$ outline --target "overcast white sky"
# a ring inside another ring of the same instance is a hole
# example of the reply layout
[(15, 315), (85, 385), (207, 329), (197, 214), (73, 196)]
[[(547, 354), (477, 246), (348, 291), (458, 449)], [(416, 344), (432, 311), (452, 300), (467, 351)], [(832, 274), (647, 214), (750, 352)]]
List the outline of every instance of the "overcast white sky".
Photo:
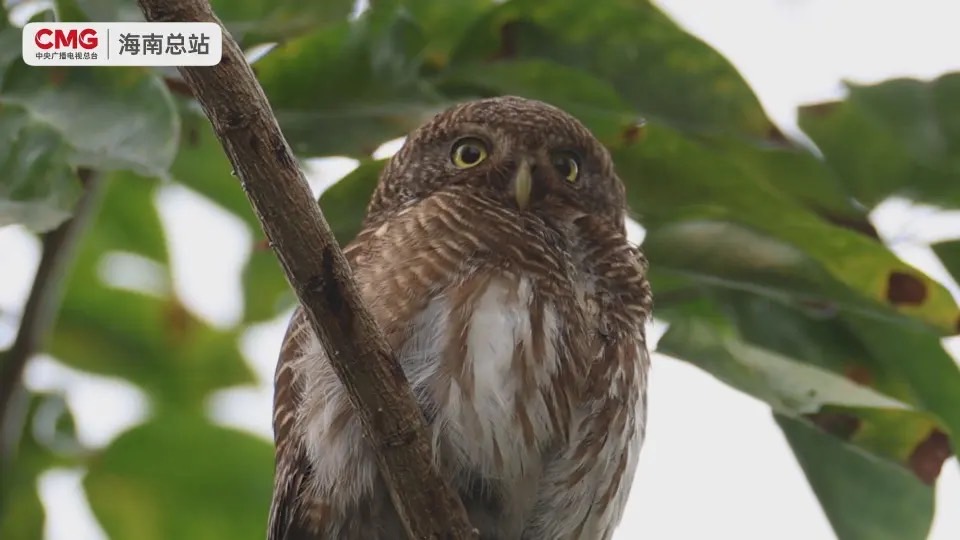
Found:
[[(716, 537), (750, 540), (828, 540), (835, 537), (793, 456), (772, 420), (767, 406), (726, 386), (685, 363), (659, 356), (655, 357), (650, 394), (650, 424), (633, 494), (617, 539), (665, 540)], [(773, 119), (792, 131), (796, 105), (842, 96), (841, 81), (874, 82), (896, 76), (933, 77), (946, 71), (960, 71), (960, 3), (953, 0), (725, 0), (663, 0), (656, 2), (685, 27), (728, 56), (754, 88)], [(238, 272), (249, 236), (235, 219), (188, 192), (170, 188), (157, 199), (171, 240), (176, 289), (189, 307), (216, 324), (231, 325), (240, 313)], [(102, 445), (145, 412), (139, 393), (102, 378), (80, 375), (43, 358), (28, 370), (28, 383), (35, 388), (66, 388), (86, 442)], [(960, 212), (943, 212), (893, 200), (874, 213), (876, 224), (900, 256), (942, 280), (960, 299), (960, 290), (931, 256), (927, 243), (960, 236)], [(251, 331), (243, 346), (261, 379), (260, 388), (226, 391), (211, 402), (211, 412), (224, 423), (269, 436), (270, 379), (285, 321), (284, 317)], [(0, 228), (0, 348), (10, 344), (16, 322), (7, 314), (20, 312), (39, 257), (38, 244), (18, 227)], [(40, 488), (51, 515), (45, 540), (97, 540), (105, 538), (80, 495), (80, 472), (59, 470), (44, 477)], [(938, 489), (939, 508), (930, 540), (960, 539), (960, 470), (954, 458), (945, 465)], [(349, 170), (350, 160), (331, 160), (318, 168), (319, 184), (326, 184)], [(137, 268), (137, 260), (119, 258), (104, 267), (104, 276), (115, 279)], [(950, 350), (957, 352), (959, 340), (951, 340)]]

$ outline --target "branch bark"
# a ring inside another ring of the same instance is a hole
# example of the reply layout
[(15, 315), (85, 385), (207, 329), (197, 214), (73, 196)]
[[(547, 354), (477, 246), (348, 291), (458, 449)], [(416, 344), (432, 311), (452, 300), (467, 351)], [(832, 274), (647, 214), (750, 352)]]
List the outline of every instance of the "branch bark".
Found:
[(22, 375), (30, 358), (42, 348), (43, 341), (53, 323), (59, 307), (62, 282), (72, 261), (77, 243), (92, 216), (101, 190), (102, 179), (98, 173), (82, 168), (77, 175), (85, 188), (74, 210), (72, 217), (53, 230), (44, 235), (41, 259), (23, 311), (18, 332), (10, 349), (3, 354), (3, 361), (0, 367), (0, 466), (6, 468), (12, 463), (19, 443), (26, 407), (22, 383)]
[[(435, 469), (424, 419), (406, 379), (383, 334), (360, 297), (353, 275), (278, 125), (268, 101), (236, 42), (223, 28), (223, 58), (217, 67), (181, 67), (179, 71), (206, 113), (279, 260), (289, 282), (296, 293), (361, 418), (365, 435), (371, 443), (394, 505), (410, 539), (456, 539), (477, 537), (460, 499)], [(214, 22), (223, 27), (206, 0), (137, 0), (148, 22)]]

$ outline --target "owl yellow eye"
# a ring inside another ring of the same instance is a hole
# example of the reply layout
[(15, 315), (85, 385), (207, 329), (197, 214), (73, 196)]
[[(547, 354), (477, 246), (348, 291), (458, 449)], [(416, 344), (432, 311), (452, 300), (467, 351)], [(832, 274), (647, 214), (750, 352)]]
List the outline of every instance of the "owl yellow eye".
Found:
[(461, 169), (466, 169), (477, 165), (487, 158), (488, 154), (487, 148), (483, 141), (475, 138), (467, 138), (459, 141), (455, 144), (452, 153), (451, 158), (455, 166)]
[(555, 155), (552, 159), (553, 166), (567, 181), (573, 183), (577, 181), (579, 176), (579, 164), (576, 156), (571, 153), (563, 152)]

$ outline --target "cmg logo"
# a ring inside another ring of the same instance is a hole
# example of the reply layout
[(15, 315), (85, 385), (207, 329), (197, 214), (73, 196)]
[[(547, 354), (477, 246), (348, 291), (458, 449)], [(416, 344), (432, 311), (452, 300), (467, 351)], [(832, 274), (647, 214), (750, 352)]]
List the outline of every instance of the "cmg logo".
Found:
[(63, 30), (65, 29), (60, 29), (40, 28), (36, 33), (34, 37), (34, 41), (37, 47), (44, 50), (67, 48), (75, 49), (80, 48), (88, 50), (96, 48), (98, 45), (97, 31), (92, 28)]

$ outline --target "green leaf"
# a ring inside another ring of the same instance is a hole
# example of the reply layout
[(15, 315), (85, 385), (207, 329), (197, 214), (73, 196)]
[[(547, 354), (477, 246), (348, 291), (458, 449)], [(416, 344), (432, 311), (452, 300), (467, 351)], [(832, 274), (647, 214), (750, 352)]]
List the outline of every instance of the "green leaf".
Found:
[(49, 349), (52, 354), (69, 365), (91, 372), (122, 377), (146, 390), (157, 404), (179, 407), (200, 406), (212, 390), (253, 382), (253, 377), (238, 348), (239, 332), (215, 330), (192, 315), (174, 298), (155, 298), (142, 293), (113, 289), (91, 280), (72, 282), (64, 302)]
[(943, 333), (952, 333), (960, 311), (948, 291), (935, 281), (900, 260), (876, 240), (848, 228), (830, 224), (777, 186), (773, 179), (757, 173), (757, 167), (739, 163), (740, 155), (718, 151), (657, 124), (651, 124), (642, 143), (613, 152), (621, 175), (627, 183), (627, 193), (632, 210), (640, 215), (648, 231), (644, 247), (658, 268), (697, 277), (711, 283), (724, 282), (732, 286), (778, 295), (791, 294), (809, 298), (829, 298), (849, 308), (888, 318), (896, 316), (907, 324), (916, 319)]
[[(79, 447), (72, 414), (67, 407), (63, 394), (33, 393), (28, 391), (24, 421), (12, 463), (0, 463), (3, 467), (0, 476), (0, 537), (18, 539), (42, 538), (46, 516), (38, 493), (37, 482), (40, 475), (53, 466), (75, 464), (76, 451)], [(0, 353), (0, 364), (6, 359)]]
[(930, 82), (900, 79), (873, 86), (851, 85), (848, 99), (840, 103), (827, 103), (801, 108), (799, 115), (799, 124), (823, 152), (828, 164), (833, 168), (853, 195), (865, 206), (872, 207), (891, 195), (899, 195), (937, 205), (960, 206), (960, 104), (960, 74), (948, 74)]
[[(81, 243), (75, 270), (68, 280), (62, 306), (50, 343), (49, 352), (67, 364), (91, 372), (123, 377), (146, 390), (158, 405), (177, 407), (199, 407), (212, 390), (253, 381), (253, 375), (238, 349), (239, 329), (217, 330), (190, 314), (172, 292), (170, 271), (166, 261), (166, 248), (152, 196), (158, 182), (139, 178), (109, 177), (101, 212)], [(102, 281), (98, 273), (104, 254), (115, 251), (131, 251), (155, 261), (161, 281), (159, 291), (147, 292), (113, 288)]]
[[(55, 228), (68, 218), (81, 192), (81, 187), (67, 161), (71, 150), (58, 132), (30, 115), (28, 110), (16, 105), (5, 105), (0, 91), (0, 227), (19, 222), (35, 232), (44, 232)], [(14, 65), (24, 65), (20, 59), (21, 30), (4, 25), (0, 30), (0, 89), (6, 84)]]
[[(211, 0), (211, 7), (233, 38), (244, 48), (267, 42), (287, 40), (320, 27), (345, 20), (352, 10), (354, 2), (349, 0), (329, 0), (310, 2), (291, 0)], [(89, 20), (96, 21), (144, 21), (143, 13), (133, 0), (56, 0), (60, 20), (69, 21)]]
[[(960, 283), (960, 240), (939, 243), (931, 246), (937, 256), (939, 257), (946, 268), (957, 282)], [(960, 333), (960, 318), (958, 318), (957, 325), (957, 333)]]
[[(484, 13), (497, 4), (492, 0), (460, 0), (441, 2), (433, 0), (401, 0), (402, 8), (413, 16), (427, 39), (423, 53), (427, 65), (435, 69), (440, 69), (448, 64), (455, 47)], [(384, 3), (376, 2), (370, 9), (379, 10)]]
[(320, 200), (320, 205), (326, 219), (340, 245), (345, 245), (350, 242), (359, 231), (365, 215), (366, 208), (376, 187), (380, 173), (387, 160), (367, 160), (360, 163), (357, 168), (322, 193)]
[(208, 119), (197, 110), (182, 106), (181, 111), (182, 123), (180, 137), (180, 145), (169, 174), (172, 178), (204, 196), (241, 219), (248, 224), (257, 237), (262, 237), (262, 228), (243, 190), (238, 178), (232, 174), (232, 166)]
[[(0, 516), (0, 537), (13, 539), (31, 539), (44, 537), (45, 514), (36, 485), (36, 477), (28, 477), (27, 479), (13, 478), (11, 492), (4, 499)], [(17, 477), (24, 476), (18, 473)]]
[(59, 21), (105, 21), (128, 22), (141, 22), (145, 20), (142, 12), (136, 2), (129, 0), (55, 0)]
[[(842, 314), (826, 305), (793, 306), (756, 295), (733, 292), (717, 288), (700, 288), (701, 298), (712, 299), (668, 307), (661, 315), (671, 321), (679, 320), (682, 327), (686, 318), (709, 315), (722, 326), (728, 324), (736, 329), (736, 336), (746, 343), (805, 364), (823, 369), (863, 387), (868, 387), (911, 406), (912, 410), (900, 410), (830, 406), (811, 417), (813, 422), (843, 439), (857, 444), (871, 452), (916, 471), (918, 475), (938, 474), (940, 465), (951, 453), (948, 448), (931, 470), (926, 466), (935, 464), (927, 460), (922, 471), (917, 467), (916, 456), (923, 453), (932, 432), (941, 429), (935, 415), (916, 410), (925, 406), (900, 372), (900, 368), (892, 369), (882, 359), (875, 356), (866, 342), (872, 336), (863, 336), (845, 326)], [(920, 356), (914, 362), (913, 369), (928, 370), (928, 357)], [(888, 328), (889, 332), (898, 334), (897, 339), (910, 339), (897, 328)], [(938, 341), (934, 334), (915, 336), (933, 343)]]
[(167, 242), (160, 217), (155, 205), (155, 194), (159, 183), (156, 179), (146, 178), (129, 172), (121, 171), (112, 174), (107, 178), (108, 184), (97, 219), (96, 233), (89, 234), (86, 240), (89, 247), (83, 255), (94, 254), (98, 256), (109, 251), (123, 251), (138, 254), (163, 265), (167, 264), (169, 260)]
[(867, 348), (891, 373), (899, 377), (910, 390), (918, 406), (936, 416), (956, 441), (960, 436), (960, 365), (945, 351), (941, 342), (936, 336), (900, 325), (868, 318), (849, 316), (845, 321), (848, 327), (858, 334)]
[(103, 171), (116, 170), (131, 170), (148, 176), (164, 174), (172, 162), (176, 150), (179, 121), (171, 96), (162, 82), (146, 70), (136, 69), (88, 67), (81, 69), (65, 67), (36, 68), (16, 61), (5, 73), (0, 91), (0, 105), (21, 107), (28, 112), (32, 121), (49, 127), (61, 135), (71, 149), (66, 161), (72, 166), (84, 166)]
[(170, 175), (182, 184), (199, 193), (244, 221), (252, 234), (251, 255), (244, 268), (241, 276), (244, 293), (244, 323), (261, 321), (275, 316), (292, 303), (295, 299), (273, 251), (269, 249), (261, 225), (244, 193), (239, 181), (232, 173), (232, 166), (206, 117), (197, 111), (184, 106), (181, 113), (183, 118), (180, 147)]
[(548, 60), (529, 59), (483, 64), (475, 64), (462, 68), (448, 70), (437, 77), (434, 84), (448, 95), (486, 97), (501, 95), (518, 95), (547, 102), (561, 108), (575, 116), (587, 126), (601, 142), (610, 147), (618, 147), (629, 143), (639, 135), (636, 131), (641, 121), (640, 115), (621, 99), (620, 95), (610, 84), (583, 71), (565, 66)]
[(84, 483), (93, 512), (111, 538), (147, 540), (187, 539), (224, 540), (263, 539), (272, 485), (272, 446), (262, 439), (207, 423), (197, 416), (164, 415), (123, 434), (92, 463)]
[[(64, 22), (88, 22), (91, 20), (84, 8), (84, 4), (91, 4), (104, 3), (103, 0), (55, 0), (54, 3), (56, 13), (57, 21)], [(116, 1), (109, 1), (110, 4), (116, 4)], [(97, 19), (100, 20), (118, 20), (116, 19)]]
[(243, 270), (241, 277), (244, 295), (244, 314), (243, 319), (245, 323), (257, 322), (272, 318), (297, 303), (297, 299), (284, 274), (275, 254), (265, 242), (259, 244), (255, 244), (252, 253)]
[(72, 170), (66, 163), (69, 152), (68, 146), (59, 134), (45, 125), (32, 120), (26, 112), (18, 107), (1, 107), (0, 112), (0, 227), (14, 223), (21, 223), (36, 232), (44, 232), (55, 228), (69, 218), (82, 190), (80, 183)]
[(355, 3), (351, 0), (330, 0), (307, 2), (300, 0), (212, 0), (211, 5), (215, 14), (223, 21), (233, 38), (246, 47), (255, 44), (278, 40), (286, 40), (323, 26), (343, 22), (351, 12)]
[(342, 155), (360, 157), (367, 156), (387, 140), (404, 135), (442, 107), (443, 100), (420, 77), (421, 60), (419, 54), (425, 42), (419, 27), (404, 13), (371, 11), (355, 22), (337, 24), (278, 47), (257, 64), (258, 77), (272, 104), (279, 122), (294, 151), (303, 156)]
[[(715, 132), (737, 132), (757, 137), (767, 137), (772, 128), (755, 95), (728, 61), (701, 41), (683, 31), (663, 13), (650, 3), (613, 0), (585, 0), (569, 2), (541, 2), (534, 0), (514, 0), (502, 3), (483, 16), (458, 46), (449, 66), (467, 70), (469, 66), (506, 60), (535, 59), (549, 60), (584, 71), (609, 82), (630, 103), (647, 117), (684, 129)], [(561, 78), (554, 85), (565, 85)]]
[(903, 468), (866, 453), (799, 420), (777, 415), (776, 420), (794, 451), (832, 526), (841, 540), (926, 540), (932, 522), (934, 507), (934, 494), (931, 486), (925, 485)]
[(780, 354), (744, 342), (731, 332), (724, 332), (717, 326), (696, 318), (690, 318), (673, 322), (658, 344), (658, 351), (690, 362), (727, 383), (770, 404), (774, 411), (786, 414), (808, 414), (817, 412), (825, 405), (878, 408), (906, 409), (906, 405), (863, 386), (858, 385), (821, 368), (806, 364)]

